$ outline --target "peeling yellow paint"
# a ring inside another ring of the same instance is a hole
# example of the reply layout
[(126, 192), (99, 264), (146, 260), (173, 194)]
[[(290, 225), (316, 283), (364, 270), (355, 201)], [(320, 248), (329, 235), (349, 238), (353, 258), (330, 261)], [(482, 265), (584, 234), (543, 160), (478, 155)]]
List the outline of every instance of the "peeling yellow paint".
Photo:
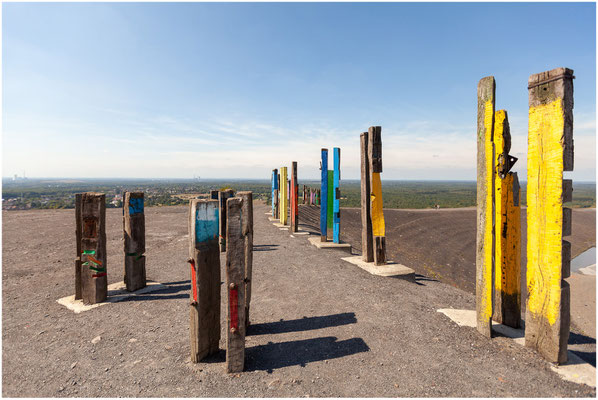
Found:
[(493, 136), (494, 150), (494, 162), (493, 167), (494, 179), (495, 211), (494, 215), (495, 219), (495, 250), (494, 254), (495, 264), (495, 276), (494, 283), (495, 291), (500, 292), (504, 290), (503, 286), (506, 280), (506, 272), (505, 268), (506, 254), (506, 237), (503, 238), (502, 232), (507, 222), (506, 214), (507, 202), (507, 189), (505, 179), (502, 179), (498, 173), (500, 155), (504, 152), (504, 123), (506, 116), (505, 110), (499, 110), (495, 112), (495, 119)]
[(281, 167), (280, 172), (280, 198), (281, 196), (280, 205), (280, 224), (287, 225), (288, 215), (287, 210), (288, 206), (287, 173), (287, 167)]
[(514, 177), (512, 173), (508, 173), (504, 181), (507, 192), (506, 199), (506, 242), (505, 251), (503, 257), (503, 280), (501, 287), (505, 294), (510, 295), (518, 295), (520, 300), (521, 284), (521, 221), (520, 198), (520, 191), (514, 192), (513, 188), (514, 184)]
[(372, 224), (372, 230), (373, 236), (385, 236), (385, 224), (383, 212), (383, 208), (382, 195), (380, 173), (372, 173), (372, 179), (371, 202), (372, 208), (371, 212)]
[(486, 195), (485, 219), (486, 223), (484, 227), (484, 241), (483, 245), (484, 253), (483, 278), (484, 283), (483, 288), (484, 295), (480, 299), (480, 312), (484, 314), (481, 317), (485, 320), (489, 320), (492, 315), (492, 294), (493, 246), (493, 181), (494, 171), (493, 164), (494, 156), (492, 139), (493, 125), (494, 103), (491, 99), (485, 102), (484, 109), (485, 145), (485, 166), (486, 170), (485, 179), (485, 183), (487, 188)]
[(529, 311), (536, 315), (545, 318), (552, 326), (558, 318), (561, 298), (562, 260), (562, 201), (564, 112), (561, 98), (553, 102), (529, 108), (528, 160), (527, 169), (527, 277), (528, 296), (527, 305)]

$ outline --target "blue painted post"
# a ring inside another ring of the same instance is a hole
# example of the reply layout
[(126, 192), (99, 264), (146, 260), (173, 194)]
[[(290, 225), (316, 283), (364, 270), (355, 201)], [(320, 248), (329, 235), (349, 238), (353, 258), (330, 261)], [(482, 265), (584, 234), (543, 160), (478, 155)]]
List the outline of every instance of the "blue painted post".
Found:
[(327, 219), (328, 177), (328, 149), (321, 149), (321, 186), (320, 209), (320, 219), (321, 239), (322, 243), (327, 241)]
[(340, 241), (340, 148), (335, 147), (333, 150), (333, 169), (334, 173), (333, 182), (334, 190), (333, 194), (334, 198), (333, 203), (333, 242), (338, 244)]
[(277, 217), (276, 212), (276, 201), (278, 186), (278, 171), (277, 169), (273, 169), (272, 174), (272, 217), (275, 218)]
[(219, 351), (220, 328), (220, 285), (221, 279), (219, 241), (219, 200), (191, 199), (189, 207), (189, 256), (188, 261), (190, 265), (191, 279), (190, 320), (191, 358), (192, 362), (196, 363), (209, 355)]

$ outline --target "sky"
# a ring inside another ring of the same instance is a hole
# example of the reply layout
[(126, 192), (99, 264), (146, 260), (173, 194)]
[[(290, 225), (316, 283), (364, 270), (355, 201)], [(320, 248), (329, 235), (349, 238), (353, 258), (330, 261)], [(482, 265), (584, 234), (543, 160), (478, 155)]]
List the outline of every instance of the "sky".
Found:
[(476, 147), (477, 83), (482, 77), (493, 75), (496, 80), (496, 109), (507, 109), (512, 134), (512, 155), (520, 159), (513, 169), (524, 182), (526, 171), (529, 75), (562, 66), (574, 69), (574, 122), (575, 170), (564, 175), (577, 181), (596, 181), (596, 7), (594, 3), (2, 3), (2, 176), (55, 177), (182, 178), (236, 178), (269, 179), (272, 169), (298, 162), (298, 179), (319, 179), (320, 148), (341, 147), (342, 179), (360, 179), (359, 134), (374, 125), (382, 126), (383, 179), (476, 180)]

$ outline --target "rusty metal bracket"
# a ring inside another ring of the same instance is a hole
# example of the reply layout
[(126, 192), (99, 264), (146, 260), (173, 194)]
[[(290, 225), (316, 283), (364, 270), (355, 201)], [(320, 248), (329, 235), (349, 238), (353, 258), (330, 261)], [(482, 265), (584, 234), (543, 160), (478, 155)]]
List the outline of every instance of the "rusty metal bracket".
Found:
[(518, 159), (518, 158), (512, 156), (507, 154), (508, 155), (500, 154), (498, 160), (497, 171), (501, 179), (504, 179), (509, 171), (510, 171)]

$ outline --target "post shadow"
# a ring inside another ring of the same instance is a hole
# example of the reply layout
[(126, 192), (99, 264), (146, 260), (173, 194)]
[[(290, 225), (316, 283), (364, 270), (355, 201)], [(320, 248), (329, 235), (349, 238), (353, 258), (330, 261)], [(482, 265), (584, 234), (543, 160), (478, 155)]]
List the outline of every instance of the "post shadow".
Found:
[(354, 313), (350, 312), (351, 313), (342, 313), (325, 316), (305, 317), (298, 319), (291, 320), (254, 324), (250, 325), (247, 332), (247, 336), (252, 335), (277, 334), (281, 333), (307, 331), (356, 323), (357, 321)]
[(369, 351), (367, 344), (360, 338), (354, 338), (338, 341), (336, 337), (322, 337), (303, 340), (292, 341), (277, 343), (270, 342), (265, 345), (259, 345), (246, 349), (245, 371), (266, 371), (270, 374), (275, 369), (296, 365), (305, 367), (307, 363), (338, 358)]

